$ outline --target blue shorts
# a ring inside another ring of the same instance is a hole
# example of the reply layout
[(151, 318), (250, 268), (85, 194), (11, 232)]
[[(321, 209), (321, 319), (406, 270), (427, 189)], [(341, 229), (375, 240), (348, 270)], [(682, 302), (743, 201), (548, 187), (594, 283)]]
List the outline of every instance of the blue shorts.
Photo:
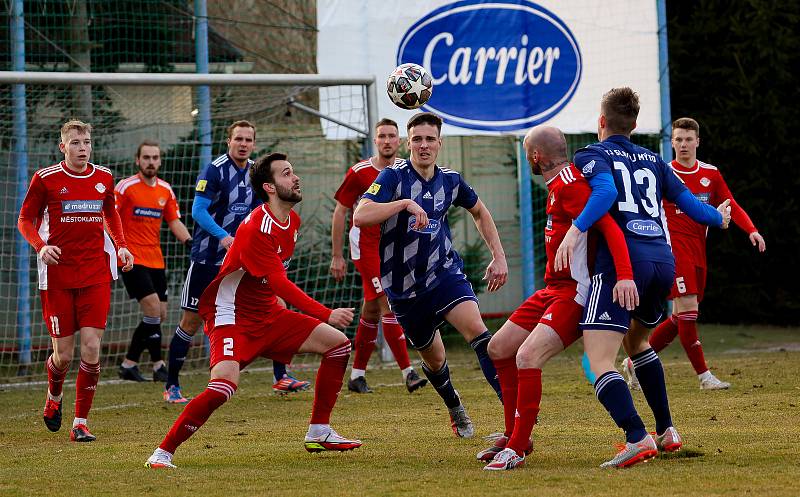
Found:
[(201, 295), (210, 284), (219, 272), (221, 266), (212, 265), (199, 263), (192, 260), (184, 284), (181, 295), (181, 309), (194, 312), (198, 312), (198, 306)]
[(666, 315), (666, 300), (670, 293), (676, 268), (673, 263), (659, 262), (636, 262), (632, 264), (634, 279), (640, 299), (639, 306), (633, 311), (629, 311), (612, 301), (612, 291), (617, 281), (613, 264), (606, 265), (598, 263), (591, 279), (591, 286), (580, 324), (580, 330), (610, 330), (624, 333), (628, 331), (631, 319), (635, 319), (648, 328), (654, 328)]
[(389, 301), (391, 308), (402, 327), (408, 342), (415, 350), (423, 350), (429, 347), (433, 341), (437, 329), (444, 321), (444, 316), (457, 305), (465, 301), (478, 301), (471, 285), (464, 274), (447, 275), (444, 280), (432, 290), (411, 299), (401, 299)]

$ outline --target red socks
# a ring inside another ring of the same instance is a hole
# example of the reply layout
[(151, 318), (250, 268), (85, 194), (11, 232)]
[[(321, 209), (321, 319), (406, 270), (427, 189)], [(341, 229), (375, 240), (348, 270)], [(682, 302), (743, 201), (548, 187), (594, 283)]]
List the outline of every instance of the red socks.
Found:
[[(516, 421), (512, 435), (506, 446), (516, 451), (518, 455), (523, 456), (528, 446), (531, 433), (539, 412), (542, 392), (542, 370), (531, 368), (518, 369), (518, 385), (516, 409), (519, 415)], [(508, 398), (504, 393), (504, 400)]]
[(329, 424), (331, 412), (336, 402), (343, 383), (343, 379), (349, 359), (351, 348), (350, 340), (344, 342), (330, 349), (324, 353), (316, 376), (314, 398), (310, 424)]
[(63, 369), (58, 369), (52, 359), (52, 355), (47, 358), (46, 364), (48, 376), (48, 387), (50, 395), (57, 397), (62, 394), (64, 380), (69, 368), (69, 364), (64, 365)]
[(399, 368), (403, 370), (407, 368), (411, 365), (404, 334), (402, 327), (398, 322), (394, 314), (390, 313), (382, 317), (383, 331), (384, 337), (391, 350)]
[(516, 358), (513, 356), (509, 358), (493, 361), (499, 382), (503, 400), (503, 407), (505, 423), (505, 428), (504, 435), (509, 438), (514, 430), (517, 406), (518, 384), (518, 372), (516, 364)]
[(77, 376), (76, 385), (75, 418), (88, 418), (88, 414), (91, 408), (100, 374), (100, 363), (90, 364), (81, 360)]
[(188, 403), (160, 445), (161, 449), (173, 454), (179, 445), (185, 441), (205, 423), (213, 412), (225, 403), (236, 391), (237, 385), (225, 379), (215, 379), (210, 381), (203, 392)]
[(696, 321), (698, 316), (698, 311), (689, 311), (678, 314), (678, 332), (681, 343), (695, 371), (698, 375), (703, 373), (708, 370), (705, 360), (702, 346), (698, 337)]
[(353, 365), (353, 369), (366, 370), (369, 359), (376, 346), (378, 327), (377, 323), (370, 323), (362, 319), (360, 319), (355, 338), (355, 351)]
[(649, 344), (656, 353), (658, 353), (669, 345), (675, 338), (678, 334), (678, 320), (674, 314), (673, 314), (656, 328), (649, 338)]

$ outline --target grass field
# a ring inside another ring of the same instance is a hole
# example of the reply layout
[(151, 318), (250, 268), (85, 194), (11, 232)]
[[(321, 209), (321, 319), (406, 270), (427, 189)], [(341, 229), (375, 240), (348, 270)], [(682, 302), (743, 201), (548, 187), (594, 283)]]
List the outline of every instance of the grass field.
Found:
[[(120, 495), (202, 496), (206, 495), (343, 496), (439, 496), (506, 495), (563, 496), (715, 495), (800, 496), (800, 333), (798, 329), (704, 326), (701, 331), (710, 365), (718, 376), (733, 383), (731, 391), (702, 392), (679, 343), (662, 352), (675, 424), (686, 440), (683, 451), (625, 470), (600, 470), (597, 465), (614, 454), (613, 444), (623, 439), (581, 375), (579, 348), (553, 360), (543, 372), (544, 390), (540, 424), (534, 429), (534, 451), (522, 468), (500, 474), (483, 471), (474, 454), (488, 444), (480, 437), (502, 430), (502, 408), (482, 377), (473, 355), (462, 341), (448, 344), (454, 381), (475, 424), (477, 437), (467, 440), (455, 438), (450, 430), (447, 410), (429, 385), (414, 395), (407, 394), (396, 369), (374, 367), (367, 376), (376, 393), (360, 396), (343, 391), (334, 414), (333, 425), (344, 435), (362, 438), (364, 447), (348, 453), (307, 454), (302, 445), (313, 393), (306, 392), (285, 398), (271, 394), (269, 363), (253, 365), (260, 370), (244, 374), (239, 390), (176, 455), (177, 471), (147, 471), (142, 465), (177, 416), (180, 407), (165, 405), (160, 399), (160, 385), (107, 382), (100, 384), (90, 425), (98, 440), (91, 444), (70, 444), (67, 429), (73, 415), (74, 385), (65, 387), (64, 428), (56, 434), (46, 431), (41, 419), (44, 385), (0, 389), (0, 452), (0, 496), (51, 495), (67, 496)], [(185, 391), (196, 394), (207, 382), (206, 374), (185, 375)], [(633, 394), (643, 421), (652, 429), (653, 419), (640, 392)], [(298, 376), (311, 380), (315, 371), (299, 369)]]

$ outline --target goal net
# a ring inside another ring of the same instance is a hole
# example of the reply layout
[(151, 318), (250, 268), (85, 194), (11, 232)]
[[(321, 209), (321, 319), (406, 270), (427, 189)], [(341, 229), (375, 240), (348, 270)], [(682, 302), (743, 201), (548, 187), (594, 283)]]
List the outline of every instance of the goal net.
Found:
[[(111, 168), (117, 182), (136, 173), (134, 157), (138, 144), (147, 139), (159, 141), (162, 155), (160, 177), (170, 183), (178, 199), (184, 223), (192, 230), (194, 223), (190, 215), (196, 176), (208, 160), (226, 152), (226, 129), (233, 121), (245, 119), (257, 125), (256, 156), (275, 151), (287, 152), (303, 184), (304, 199), (296, 208), (304, 223), (289, 273), (290, 278), (316, 299), (331, 307), (358, 307), (362, 286), (352, 270), (343, 283), (329, 278), (332, 197), (347, 168), (369, 152), (371, 122), (368, 102), (371, 79), (357, 78), (329, 81), (314, 74), (306, 77), (290, 75), (208, 75), (210, 117), (203, 126), (203, 103), (192, 75), (80, 74), (81, 82), (90, 82), (92, 86), (72, 84), (66, 79), (76, 74), (28, 73), (13, 82), (25, 83), (24, 95), (7, 80), (0, 84), (0, 250), (2, 257), (0, 296), (0, 383), (46, 379), (44, 364), (51, 345), (41, 314), (35, 258), (28, 244), (21, 241), (16, 226), (20, 203), (34, 171), (64, 159), (58, 148), (60, 125), (68, 119), (79, 118), (94, 125), (92, 162)], [(103, 340), (102, 363), (107, 372), (122, 361), (133, 332), (142, 317), (137, 303), (128, 297), (120, 279), (112, 284), (112, 304)], [(162, 325), (164, 351), (180, 318), (179, 296), (189, 263), (189, 253), (163, 225), (161, 240), (167, 268), (169, 300), (168, 316)], [(198, 333), (185, 368), (208, 367), (202, 333)], [(141, 84), (148, 78), (160, 84)], [(203, 129), (210, 129), (210, 136), (203, 137)], [(355, 327), (346, 330), (352, 337)], [(145, 352), (143, 362), (150, 361)]]

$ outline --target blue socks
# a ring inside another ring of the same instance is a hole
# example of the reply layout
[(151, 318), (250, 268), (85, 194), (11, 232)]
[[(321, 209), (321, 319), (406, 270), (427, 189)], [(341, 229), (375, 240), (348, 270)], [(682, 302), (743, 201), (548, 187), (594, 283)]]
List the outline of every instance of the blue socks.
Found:
[(451, 382), (449, 369), (446, 360), (444, 364), (438, 371), (434, 372), (429, 369), (427, 365), (423, 362), (422, 367), (424, 373), (437, 392), (444, 401), (446, 405), (449, 409), (455, 408), (462, 403)]
[(663, 368), (659, 358), (653, 349), (649, 348), (645, 351), (631, 357), (635, 371), (645, 397), (654, 415), (656, 423), (656, 430), (657, 434), (663, 434), (666, 429), (673, 425), (670, 412)]
[(172, 339), (170, 344), (168, 356), (168, 378), (166, 386), (168, 388), (173, 385), (179, 386), (179, 374), (192, 343), (193, 337), (190, 335), (179, 326), (178, 326)]
[(487, 381), (495, 391), (502, 403), (502, 395), (500, 385), (495, 367), (488, 354), (487, 350), (488, 344), (492, 336), (487, 330), (482, 333), (469, 342), (476, 354), (482, 371)]
[(635, 443), (643, 439), (647, 434), (643, 423), (634, 406), (631, 394), (623, 377), (617, 371), (610, 371), (600, 375), (595, 384), (596, 396), (609, 413), (617, 425), (625, 431), (627, 443)]
[(273, 361), (274, 382), (276, 382), (284, 377), (287, 373), (287, 369), (285, 364), (280, 363), (276, 361)]

